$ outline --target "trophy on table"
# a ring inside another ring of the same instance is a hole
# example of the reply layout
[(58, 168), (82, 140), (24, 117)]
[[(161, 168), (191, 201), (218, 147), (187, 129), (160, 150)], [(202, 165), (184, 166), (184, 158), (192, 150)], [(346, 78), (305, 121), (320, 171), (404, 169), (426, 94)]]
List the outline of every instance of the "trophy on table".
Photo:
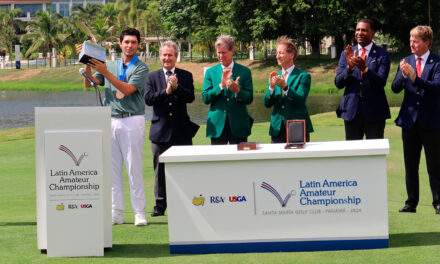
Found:
[(305, 147), (306, 141), (305, 124), (305, 120), (287, 120), (287, 136), (286, 138), (287, 140), (286, 144), (285, 149), (296, 149)]

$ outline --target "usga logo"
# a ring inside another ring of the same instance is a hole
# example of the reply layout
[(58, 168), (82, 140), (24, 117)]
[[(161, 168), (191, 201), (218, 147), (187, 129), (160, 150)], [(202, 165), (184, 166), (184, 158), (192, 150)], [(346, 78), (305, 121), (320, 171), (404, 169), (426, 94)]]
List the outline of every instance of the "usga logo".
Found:
[(81, 208), (92, 208), (92, 205), (90, 204), (81, 204)]
[(246, 202), (246, 200), (245, 196), (229, 196), (229, 201), (232, 202)]
[(193, 197), (193, 200), (192, 201), (193, 205), (197, 206), (201, 206), (199, 205), (203, 206), (204, 205), (205, 199), (202, 195), (201, 193), (199, 197)]

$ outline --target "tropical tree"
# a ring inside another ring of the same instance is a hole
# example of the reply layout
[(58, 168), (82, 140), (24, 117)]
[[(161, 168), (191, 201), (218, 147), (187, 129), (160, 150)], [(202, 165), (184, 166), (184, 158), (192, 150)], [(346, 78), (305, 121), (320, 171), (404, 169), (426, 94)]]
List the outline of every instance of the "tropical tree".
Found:
[(139, 30), (141, 29), (142, 21), (142, 13), (147, 7), (149, 0), (116, 0), (115, 7), (120, 10), (119, 17), (120, 22), (131, 27), (133, 27)]
[(0, 47), (2, 46), (6, 49), (9, 54), (12, 54), (12, 48), (13, 44), (17, 41), (16, 35), (22, 33), (25, 27), (25, 23), (20, 20), (14, 19), (23, 12), (19, 9), (12, 9), (8, 10), (4, 9), (0, 9)]
[(160, 5), (161, 4), (157, 1), (151, 1), (147, 4), (147, 8), (143, 11), (141, 16), (142, 26), (144, 30), (144, 35), (145, 37), (150, 36), (154, 36), (159, 38), (161, 36), (166, 35), (166, 31), (162, 18), (162, 16), (159, 11)]
[(104, 19), (105, 24), (109, 26), (109, 27), (113, 26), (117, 24), (117, 19), (119, 14), (119, 10), (116, 7), (114, 3), (107, 3), (102, 9), (100, 15), (101, 18), (105, 18)]
[(64, 16), (59, 22), (60, 29), (59, 40), (61, 44), (59, 48), (59, 52), (66, 57), (72, 56), (72, 55), (76, 54), (75, 48), (76, 44), (80, 43), (86, 39), (85, 35), (82, 31), (78, 29), (78, 25), (77, 22), (79, 18), (73, 15), (69, 16)]
[(80, 4), (71, 6), (72, 12), (70, 13), (77, 13), (79, 17), (80, 17), (85, 21), (92, 21), (100, 14), (102, 9), (103, 9), (103, 5), (101, 4), (94, 4), (88, 3), (84, 6)]
[(215, 51), (214, 46), (216, 37), (219, 33), (219, 27), (220, 23), (217, 20), (218, 13), (224, 10), (218, 5), (219, 1), (215, 0), (197, 1), (199, 0), (161, 0), (160, 11), (164, 18), (165, 24), (173, 39), (192, 39), (208, 52), (208, 55), (211, 59)]
[(109, 26), (109, 25), (105, 23), (105, 19), (101, 18), (96, 18), (92, 24), (90, 29), (94, 34), (98, 43), (99, 44), (103, 46), (109, 46), (111, 45), (106, 42), (110, 41), (110, 42), (115, 40), (110, 37), (114, 26)]
[(113, 43), (117, 39), (116, 35), (120, 28), (117, 26), (121, 26), (118, 23), (118, 17), (120, 12), (116, 7), (115, 3), (108, 3), (103, 7), (100, 18), (104, 18), (104, 23), (107, 28), (107, 31), (108, 37), (106, 40), (106, 46), (108, 46), (109, 50), (112, 51)]
[(51, 10), (45, 11), (41, 10), (36, 13), (36, 19), (29, 24), (26, 28), (27, 29), (27, 33), (21, 36), (21, 41), (31, 40), (32, 44), (31, 45), (26, 52), (25, 55), (27, 58), (32, 52), (42, 51), (51, 52), (53, 48), (58, 48), (62, 45), (62, 41), (65, 37), (62, 33), (60, 29), (60, 23), (57, 22), (63, 17), (59, 14), (54, 12), (53, 14)]

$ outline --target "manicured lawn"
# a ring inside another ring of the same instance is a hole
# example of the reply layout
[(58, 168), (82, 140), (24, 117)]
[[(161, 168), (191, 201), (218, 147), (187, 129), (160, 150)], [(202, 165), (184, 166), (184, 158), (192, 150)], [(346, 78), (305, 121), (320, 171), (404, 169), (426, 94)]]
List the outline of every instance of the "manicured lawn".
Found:
[[(35, 179), (35, 154), (33, 128), (27, 128), (0, 130), (0, 263), (369, 263), (440, 263), (440, 216), (436, 215), (431, 205), (431, 196), (424, 157), (421, 162), (420, 178), (421, 196), (420, 203), (416, 214), (400, 214), (396, 211), (402, 206), (406, 196), (404, 178), (402, 147), (399, 129), (389, 119), (386, 129), (386, 137), (390, 140), (391, 153), (387, 156), (390, 245), (389, 249), (341, 251), (281, 253), (235, 254), (189, 255), (169, 255), (167, 216), (152, 218), (148, 216), (153, 206), (153, 188), (154, 178), (150, 143), (147, 139), (144, 146), (144, 181), (147, 198), (147, 217), (150, 224), (146, 227), (135, 227), (129, 199), (128, 183), (125, 177), (125, 205), (127, 210), (124, 216), (128, 224), (113, 226), (113, 248), (105, 252), (105, 256), (100, 258), (49, 258), (37, 249)], [(334, 112), (311, 116), (316, 131), (311, 135), (311, 141), (331, 141), (344, 139), (343, 122), (335, 117)], [(271, 142), (268, 133), (268, 123), (259, 123), (254, 125), (252, 134), (248, 141)], [(194, 144), (210, 144), (205, 137), (205, 129), (203, 125), (194, 139)], [(397, 113), (397, 109), (393, 109), (393, 120)]]

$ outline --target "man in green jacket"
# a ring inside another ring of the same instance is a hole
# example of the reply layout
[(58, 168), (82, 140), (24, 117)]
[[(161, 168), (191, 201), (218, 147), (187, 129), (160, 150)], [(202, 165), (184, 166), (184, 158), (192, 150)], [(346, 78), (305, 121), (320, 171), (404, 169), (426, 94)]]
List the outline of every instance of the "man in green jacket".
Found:
[(217, 39), (215, 45), (218, 59), (220, 63), (208, 69), (205, 74), (203, 92), (202, 90), (203, 102), (210, 105), (207, 121), (206, 136), (211, 139), (211, 145), (230, 144), (236, 144), (247, 141), (247, 137), (251, 134), (251, 129), (253, 120), (248, 113), (246, 105), (252, 104), (253, 98), (253, 88), (251, 72), (248, 68), (233, 61), (232, 57), (234, 53), (234, 39), (228, 35), (220, 35)]
[(273, 143), (286, 143), (286, 121), (296, 119), (304, 119), (306, 123), (306, 141), (310, 142), (310, 133), (313, 132), (313, 128), (306, 105), (306, 99), (310, 90), (311, 78), (309, 74), (295, 67), (294, 61), (297, 55), (297, 48), (292, 39), (282, 36), (277, 39), (277, 50), (276, 57), (278, 65), (282, 67), (282, 71), (278, 72), (271, 72), (269, 79), (269, 86), (264, 98), (264, 104), (267, 108), (274, 107), (271, 116), (271, 121), (269, 133)]

